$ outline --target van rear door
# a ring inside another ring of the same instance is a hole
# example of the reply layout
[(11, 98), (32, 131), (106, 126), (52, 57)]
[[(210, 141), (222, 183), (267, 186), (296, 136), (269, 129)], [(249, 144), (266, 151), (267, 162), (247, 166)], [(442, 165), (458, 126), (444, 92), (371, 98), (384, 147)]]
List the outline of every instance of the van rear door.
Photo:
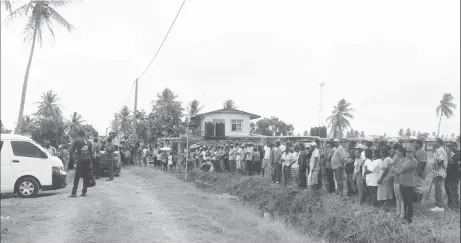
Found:
[(11, 155), (13, 168), (18, 176), (29, 175), (36, 177), (41, 185), (44, 186), (52, 185), (52, 166), (49, 159), (47, 154), (35, 144), (29, 141), (15, 141), (11, 141), (12, 153)]
[(1, 142), (0, 148), (1, 158), (1, 169), (0, 167), (1, 175), (0, 179), (1, 181), (1, 193), (13, 193), (14, 191), (14, 185), (17, 179), (17, 177), (13, 170), (11, 158), (10, 156), (11, 152), (10, 141), (6, 140), (2, 141)]

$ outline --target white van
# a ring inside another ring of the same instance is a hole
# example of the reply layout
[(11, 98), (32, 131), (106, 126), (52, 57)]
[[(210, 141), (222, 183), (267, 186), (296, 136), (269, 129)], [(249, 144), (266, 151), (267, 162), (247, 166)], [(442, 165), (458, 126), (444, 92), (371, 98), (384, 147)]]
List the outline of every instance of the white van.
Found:
[(24, 136), (13, 134), (1, 134), (1, 142), (0, 146), (1, 154), (1, 188), (0, 193), (16, 193), (20, 197), (26, 198), (33, 197), (38, 194), (39, 190), (54, 190), (66, 187), (66, 173), (64, 170), (62, 161), (57, 157), (51, 155), (42, 147), (30, 138)]

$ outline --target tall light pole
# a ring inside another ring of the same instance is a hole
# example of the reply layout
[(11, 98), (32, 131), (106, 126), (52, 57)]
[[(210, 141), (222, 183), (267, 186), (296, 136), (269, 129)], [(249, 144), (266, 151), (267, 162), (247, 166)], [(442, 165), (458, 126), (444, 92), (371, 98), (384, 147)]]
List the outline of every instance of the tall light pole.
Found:
[(133, 134), (135, 141), (137, 138), (137, 131), (136, 133), (137, 125), (137, 121), (136, 116), (137, 110), (138, 92), (138, 77), (135, 81), (135, 99), (134, 106), (133, 123)]
[(323, 126), (324, 125), (323, 108), (323, 88), (325, 85), (326, 84), (322, 81), (318, 86), (320, 86), (320, 96), (319, 113), (319, 126)]
[(191, 110), (189, 107), (188, 118), (186, 134), (186, 160), (185, 158), (186, 164), (185, 177), (185, 181), (187, 181), (187, 177), (188, 163), (189, 146), (189, 127), (191, 116)]

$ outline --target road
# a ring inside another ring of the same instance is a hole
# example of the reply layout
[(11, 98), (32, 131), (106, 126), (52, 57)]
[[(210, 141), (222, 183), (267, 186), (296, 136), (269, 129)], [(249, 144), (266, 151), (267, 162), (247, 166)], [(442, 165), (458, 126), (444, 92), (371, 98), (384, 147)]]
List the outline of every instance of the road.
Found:
[[(1, 200), (2, 230), (1, 241), (5, 243), (37, 242), (58, 243), (135, 242), (139, 243), (146, 242), (257, 242), (308, 242), (309, 240), (286, 228), (282, 223), (265, 220), (257, 215), (250, 209), (231, 199), (218, 195), (205, 193), (191, 184), (182, 182), (170, 174), (151, 168), (138, 168), (130, 167), (123, 169), (120, 177), (116, 177), (114, 181), (97, 180), (97, 186), (89, 189), (87, 197), (69, 198), (71, 183), (64, 189), (51, 193), (42, 192), (40, 197), (29, 199), (9, 198)], [(73, 177), (72, 171), (68, 176), (68, 182), (72, 181)]]

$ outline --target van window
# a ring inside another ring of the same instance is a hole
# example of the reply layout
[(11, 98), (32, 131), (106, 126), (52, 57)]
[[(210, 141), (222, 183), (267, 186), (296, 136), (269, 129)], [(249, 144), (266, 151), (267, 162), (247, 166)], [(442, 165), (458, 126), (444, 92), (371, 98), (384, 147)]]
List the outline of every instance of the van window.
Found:
[(13, 153), (16, 156), (24, 157), (39, 158), (46, 158), (46, 156), (43, 151), (42, 151), (32, 143), (25, 141), (13, 141), (11, 142)]

